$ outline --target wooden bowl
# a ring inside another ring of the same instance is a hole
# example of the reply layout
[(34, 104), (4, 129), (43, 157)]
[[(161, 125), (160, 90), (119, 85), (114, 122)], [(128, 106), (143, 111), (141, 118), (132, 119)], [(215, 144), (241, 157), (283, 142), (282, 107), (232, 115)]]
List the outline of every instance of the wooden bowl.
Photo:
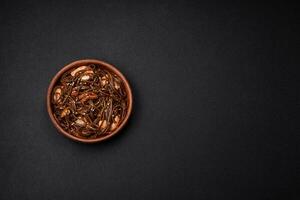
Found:
[[(120, 130), (124, 127), (127, 122), (132, 111), (132, 105), (133, 101), (132, 92), (129, 84), (123, 74), (112, 65), (107, 63), (106, 62), (94, 59), (86, 59), (82, 60), (79, 60), (71, 63), (62, 68), (54, 77), (51, 82), (48, 88), (47, 95), (47, 110), (49, 115), (52, 122), (59, 132), (63, 134), (65, 136), (73, 140), (85, 143), (94, 143), (106, 140), (106, 139), (110, 138), (120, 132)], [(125, 118), (113, 132), (108, 135), (106, 135), (102, 137), (90, 139), (88, 138), (81, 138), (74, 136), (71, 134), (65, 131), (55, 119), (53, 115), (53, 112), (51, 104), (51, 97), (52, 91), (60, 77), (67, 71), (73, 68), (75, 68), (84, 65), (91, 64), (93, 63), (99, 65), (105, 69), (114, 73), (123, 81), (127, 95), (128, 101), (128, 108), (127, 113)]]

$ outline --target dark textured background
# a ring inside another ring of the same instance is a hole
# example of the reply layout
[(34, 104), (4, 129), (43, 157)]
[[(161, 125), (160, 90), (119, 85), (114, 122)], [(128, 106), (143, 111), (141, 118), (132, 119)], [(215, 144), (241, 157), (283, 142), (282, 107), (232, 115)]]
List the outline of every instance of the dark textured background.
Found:
[[(296, 118), (299, 114), (299, 75), (295, 72), (299, 64), (299, 5), (227, 4), (202, 4), (172, 1), (157, 3), (114, 1), (91, 1), (34, 3), (6, 1), (0, 7), (1, 38), (0, 43), (0, 97), (0, 199), (185, 199), (299, 199), (299, 128), (296, 124)], [(133, 87), (134, 103), (134, 112), (128, 125), (118, 136), (107, 142), (94, 145), (86, 145), (73, 142), (58, 133), (48, 118), (45, 101), (46, 90), (51, 79), (60, 68), (72, 61), (83, 58), (99, 58), (116, 65), (127, 77)]]

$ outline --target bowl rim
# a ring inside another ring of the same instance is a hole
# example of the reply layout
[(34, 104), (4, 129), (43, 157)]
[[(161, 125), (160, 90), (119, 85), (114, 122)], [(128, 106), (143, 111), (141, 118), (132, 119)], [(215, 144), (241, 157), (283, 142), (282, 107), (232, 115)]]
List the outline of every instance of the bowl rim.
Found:
[[(132, 106), (133, 102), (132, 91), (130, 85), (124, 75), (114, 66), (113, 65), (101, 60), (95, 59), (81, 59), (72, 62), (66, 65), (59, 70), (52, 79), (49, 86), (48, 85), (47, 96), (47, 110), (50, 118), (52, 122), (55, 127), (60, 133), (68, 138), (72, 139), (72, 140), (84, 143), (95, 143), (103, 141), (108, 139), (116, 135), (126, 124), (132, 112)], [(121, 78), (124, 83), (125, 88), (127, 93), (129, 105), (128, 103), (128, 110), (125, 118), (119, 126), (110, 134), (103, 137), (96, 138), (92, 139), (79, 138), (75, 136), (72, 135), (64, 130), (55, 119), (53, 115), (53, 112), (51, 106), (51, 97), (52, 91), (55, 86), (56, 83), (63, 73), (73, 68), (81, 66), (86, 64), (89, 63), (94, 63), (103, 66), (117, 75)]]

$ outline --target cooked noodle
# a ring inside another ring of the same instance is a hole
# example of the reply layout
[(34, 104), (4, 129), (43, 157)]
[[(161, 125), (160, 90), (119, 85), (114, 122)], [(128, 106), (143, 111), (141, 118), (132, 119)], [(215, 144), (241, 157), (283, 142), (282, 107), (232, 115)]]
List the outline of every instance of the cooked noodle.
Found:
[(60, 79), (57, 83), (52, 92), (52, 106), (54, 117), (65, 131), (77, 137), (84, 138), (97, 138), (112, 133), (121, 124), (125, 117), (128, 109), (127, 93), (122, 80), (115, 74), (103, 68), (100, 65), (90, 64), (89, 65), (81, 66), (66, 72), (62, 75)]

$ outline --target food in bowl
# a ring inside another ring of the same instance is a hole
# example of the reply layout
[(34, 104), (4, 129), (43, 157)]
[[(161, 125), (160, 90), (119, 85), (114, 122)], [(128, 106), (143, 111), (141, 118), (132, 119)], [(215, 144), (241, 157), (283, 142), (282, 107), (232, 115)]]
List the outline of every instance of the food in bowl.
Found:
[(95, 139), (108, 136), (114, 133), (123, 122), (127, 120), (131, 107), (131, 93), (128, 95), (128, 83), (125, 83), (123, 78), (113, 71), (96, 62), (87, 62), (85, 64), (71, 68), (61, 74), (61, 75), (54, 84), (50, 93), (50, 105), (53, 116), (55, 120), (64, 131), (77, 138), (88, 139)]

